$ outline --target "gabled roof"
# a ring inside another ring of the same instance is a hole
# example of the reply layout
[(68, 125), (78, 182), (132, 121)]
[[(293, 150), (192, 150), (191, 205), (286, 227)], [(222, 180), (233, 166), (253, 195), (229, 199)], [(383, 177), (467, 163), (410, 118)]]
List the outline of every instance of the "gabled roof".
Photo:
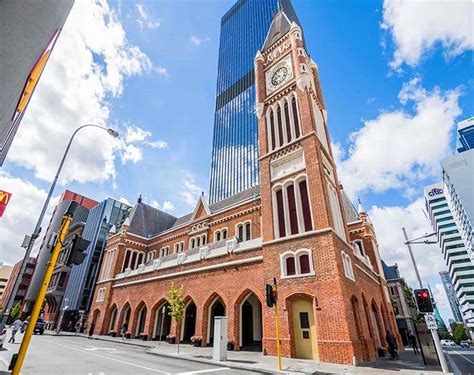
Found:
[(212, 213), (211, 212), (207, 203), (204, 197), (204, 193), (203, 193), (198, 200), (197, 204), (193, 213), (191, 217), (191, 221), (195, 220), (199, 218), (208, 216)]
[(169, 228), (176, 222), (177, 218), (165, 212), (143, 203), (142, 203), (140, 199), (133, 209), (129, 217), (130, 223), (128, 231), (131, 233), (147, 238), (152, 237)]
[(347, 222), (348, 224), (354, 222), (361, 220), (355, 208), (350, 199), (347, 195), (343, 189), (341, 190), (342, 196), (342, 200)]
[(265, 51), (290, 31), (291, 27), (291, 21), (283, 10), (280, 10), (274, 17), (266, 37), (262, 50)]

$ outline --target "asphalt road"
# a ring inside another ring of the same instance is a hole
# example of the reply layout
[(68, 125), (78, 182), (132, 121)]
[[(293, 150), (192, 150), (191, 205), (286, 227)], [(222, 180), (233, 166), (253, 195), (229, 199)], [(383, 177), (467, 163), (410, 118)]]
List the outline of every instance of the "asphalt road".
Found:
[[(469, 349), (457, 347), (443, 347), (445, 352), (453, 361), (448, 361), (448, 365), (450, 365), (452, 371), (456, 374), (474, 374), (474, 348), (469, 348)], [(454, 362), (454, 365), (451, 363)]]
[[(252, 372), (229, 369), (229, 368), (177, 359), (162, 357), (145, 353), (145, 348), (131, 346), (76, 337), (60, 336), (34, 335), (31, 340), (28, 352), (21, 373), (26, 375), (31, 374), (40, 375), (45, 374), (52, 375), (56, 374), (67, 375), (83, 374), (88, 375), (165, 374), (177, 374), (186, 375), (201, 374), (210, 375), (215, 374), (224, 375), (239, 374), (246, 375)], [(20, 344), (20, 339), (14, 344), (4, 343), (4, 350), (0, 352), (0, 370), (6, 370), (13, 354), (18, 351)], [(10, 337), (10, 329), (7, 336)], [(16, 338), (21, 339), (20, 334)]]

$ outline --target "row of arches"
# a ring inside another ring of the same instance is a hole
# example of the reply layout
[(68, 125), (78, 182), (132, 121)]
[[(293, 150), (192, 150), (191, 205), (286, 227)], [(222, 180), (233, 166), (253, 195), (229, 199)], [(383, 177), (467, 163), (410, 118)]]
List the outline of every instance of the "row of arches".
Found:
[[(167, 335), (172, 334), (172, 319), (169, 314), (169, 304), (167, 300), (163, 299), (150, 310), (144, 302), (140, 302), (134, 310), (128, 302), (120, 309), (114, 303), (108, 313), (108, 322), (105, 334), (112, 331), (119, 333), (126, 322), (127, 330), (131, 337), (138, 337), (143, 334), (148, 335), (149, 339), (161, 341), (165, 340)], [(227, 306), (222, 297), (214, 293), (201, 308), (199, 312), (195, 301), (191, 297), (186, 298), (184, 318), (178, 330), (176, 340), (186, 343), (190, 342), (193, 336), (202, 336), (204, 346), (212, 346), (214, 338), (214, 317), (227, 315)], [(237, 318), (239, 329), (238, 335), (239, 339), (239, 349), (244, 350), (250, 350), (261, 349), (262, 339), (262, 305), (258, 297), (250, 290), (235, 302), (235, 310), (238, 314)], [(197, 313), (202, 314), (201, 326), (198, 328)], [(97, 310), (93, 319), (97, 322), (99, 310)]]

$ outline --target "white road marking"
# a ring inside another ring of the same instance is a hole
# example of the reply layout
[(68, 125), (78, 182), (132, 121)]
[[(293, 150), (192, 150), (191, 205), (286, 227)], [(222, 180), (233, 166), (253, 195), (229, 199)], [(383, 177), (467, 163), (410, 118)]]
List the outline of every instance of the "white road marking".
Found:
[(209, 369), (199, 370), (187, 372), (182, 372), (174, 374), (176, 375), (191, 375), (204, 373), (220, 371), (228, 370), (231, 368), (223, 367), (218, 367), (220, 368), (215, 368)]
[(54, 345), (61, 346), (67, 348), (81, 352), (101, 358), (108, 359), (108, 360), (117, 362), (131, 366), (137, 367), (143, 369), (154, 372), (169, 375), (170, 373), (151, 368), (133, 363), (124, 361), (109, 357), (93, 353), (92, 352), (80, 349), (67, 345), (56, 343), (52, 344)]
[(455, 353), (461, 356), (467, 361), (472, 364), (474, 364), (474, 362), (472, 361), (462, 354), (456, 351), (452, 351)]
[(1, 361), (5, 364), (7, 368), (9, 367), (9, 363), (4, 359), (0, 357), (0, 361)]
[(116, 349), (115, 348), (99, 347), (86, 347), (85, 350), (90, 351), (102, 350), (111, 351), (116, 351)]

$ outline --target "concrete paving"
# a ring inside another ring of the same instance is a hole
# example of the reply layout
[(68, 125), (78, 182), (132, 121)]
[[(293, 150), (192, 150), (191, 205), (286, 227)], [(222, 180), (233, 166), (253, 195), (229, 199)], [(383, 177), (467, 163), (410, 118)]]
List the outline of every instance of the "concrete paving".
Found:
[[(224, 366), (218, 366), (210, 364), (193, 362), (182, 359), (170, 358), (159, 356), (153, 356), (146, 353), (146, 348), (96, 340), (88, 340), (82, 337), (37, 335), (32, 338), (26, 359), (20, 374), (29, 375), (80, 375), (128, 375), (147, 374), (186, 375), (203, 374), (210, 375), (214, 374), (223, 375), (244, 375), (253, 374), (256, 372), (231, 369)], [(3, 351), (0, 351), (0, 369), (6, 370), (13, 354), (19, 350), (22, 335), (17, 335), (18, 339), (15, 344), (5, 343)]]

